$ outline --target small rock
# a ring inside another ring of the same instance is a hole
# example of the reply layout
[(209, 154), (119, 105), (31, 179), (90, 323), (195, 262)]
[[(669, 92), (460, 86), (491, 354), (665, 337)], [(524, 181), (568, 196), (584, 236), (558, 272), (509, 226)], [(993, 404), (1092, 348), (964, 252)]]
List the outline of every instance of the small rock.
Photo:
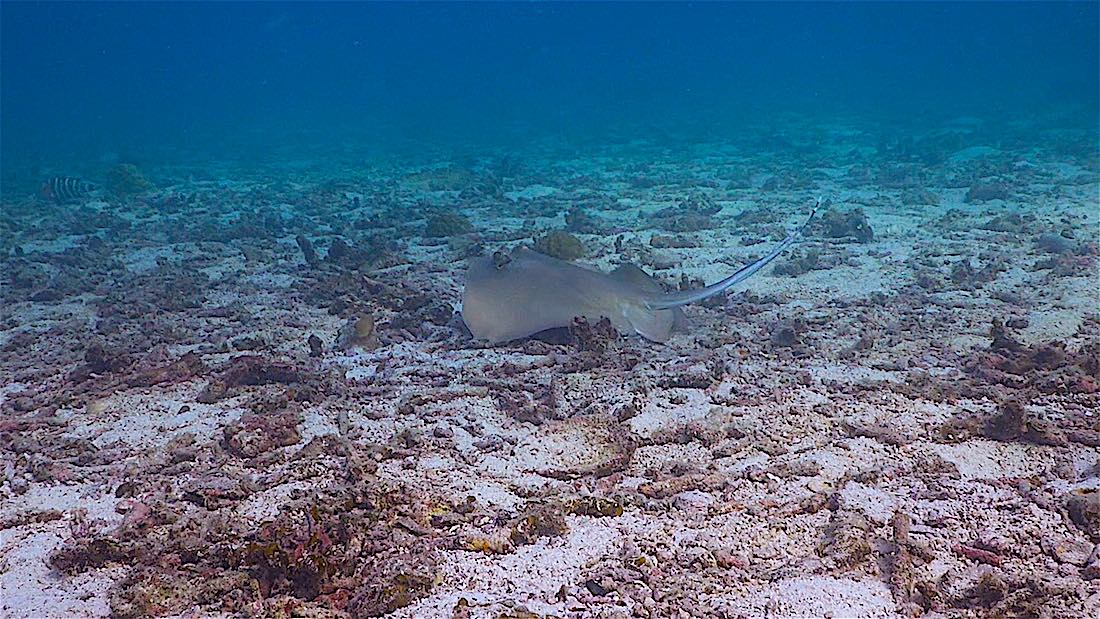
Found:
[(691, 248), (700, 246), (698, 241), (691, 237), (678, 235), (669, 235), (653, 234), (650, 240), (650, 245), (654, 248), (664, 249), (667, 248)]
[(307, 342), (310, 352), (310, 356), (315, 358), (321, 356), (323, 352), (323, 346), (319, 337), (315, 334), (312, 334), (308, 337)]
[(744, 569), (747, 565), (747, 561), (743, 558), (738, 556), (726, 549), (717, 549), (712, 553), (717, 563), (718, 567), (725, 569), (736, 568)]
[(1035, 244), (1037, 248), (1048, 253), (1055, 254), (1062, 254), (1072, 252), (1076, 247), (1075, 243), (1071, 240), (1059, 234), (1047, 233), (1043, 233), (1037, 237)]
[(1086, 567), (1082, 572), (1082, 577), (1087, 580), (1091, 580), (1100, 579), (1100, 544), (1094, 546), (1092, 553), (1088, 560)]
[(777, 554), (776, 549), (772, 546), (758, 546), (753, 549), (753, 556), (762, 559), (767, 559), (774, 558)]
[(303, 255), (304, 260), (309, 266), (314, 267), (318, 266), (320, 262), (315, 249), (311, 241), (304, 234), (298, 234), (295, 240)]
[(1093, 552), (1094, 544), (1083, 539), (1047, 537), (1043, 539), (1042, 546), (1047, 553), (1062, 563), (1066, 563), (1081, 567), (1085, 566)]
[(1067, 501), (1067, 510), (1072, 521), (1082, 529), (1092, 539), (1100, 539), (1100, 491), (1089, 489), (1077, 491), (1071, 494)]
[(846, 212), (834, 211), (828, 211), (822, 216), (820, 225), (824, 232), (825, 236), (832, 238), (854, 238), (857, 243), (868, 243), (874, 241), (874, 233), (864, 212), (860, 207)]
[(586, 588), (593, 596), (604, 596), (608, 594), (609, 590), (598, 582), (594, 580), (589, 580), (584, 583)]
[(29, 484), (23, 477), (14, 477), (10, 479), (10, 484), (12, 492), (16, 495), (21, 495), (26, 493), (29, 489)]
[(473, 442), (473, 446), (477, 449), (484, 452), (494, 451), (501, 448), (505, 441), (498, 435), (494, 434), (484, 438)]
[(678, 509), (686, 511), (704, 510), (714, 503), (714, 497), (708, 493), (696, 490), (689, 490), (678, 494), (673, 497), (673, 505)]
[(1008, 200), (1010, 193), (1007, 185), (1000, 183), (976, 183), (969, 188), (964, 200), (968, 203), (983, 202), (991, 200)]

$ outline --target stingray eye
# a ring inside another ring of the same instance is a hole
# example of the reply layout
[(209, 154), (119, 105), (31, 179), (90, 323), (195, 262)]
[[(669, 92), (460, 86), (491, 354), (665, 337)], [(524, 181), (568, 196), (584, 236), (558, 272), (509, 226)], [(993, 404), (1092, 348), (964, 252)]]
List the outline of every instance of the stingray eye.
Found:
[(505, 268), (503, 267), (512, 261), (512, 258), (508, 255), (500, 251), (495, 251), (492, 256), (492, 259), (494, 267), (499, 270)]

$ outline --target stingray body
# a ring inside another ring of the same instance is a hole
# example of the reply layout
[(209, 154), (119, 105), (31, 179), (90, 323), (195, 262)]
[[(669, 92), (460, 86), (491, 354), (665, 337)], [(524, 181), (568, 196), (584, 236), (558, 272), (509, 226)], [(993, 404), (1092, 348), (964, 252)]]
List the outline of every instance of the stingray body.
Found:
[(516, 250), (503, 266), (491, 258), (478, 258), (472, 261), (467, 276), (467, 284), (463, 298), (463, 319), (474, 336), (496, 343), (528, 336), (543, 330), (571, 325), (575, 317), (583, 317), (594, 323), (606, 316), (620, 332), (637, 333), (656, 341), (666, 341), (678, 319), (676, 309), (651, 310), (645, 304), (647, 296), (657, 296), (662, 292), (659, 284), (634, 265), (625, 265), (610, 274), (588, 269), (544, 255), (524, 247)]
[(575, 317), (583, 317), (594, 323), (605, 316), (621, 332), (638, 334), (652, 341), (663, 342), (669, 339), (673, 330), (687, 323), (680, 307), (713, 296), (750, 277), (773, 260), (797, 239), (813, 217), (811, 212), (810, 218), (767, 255), (717, 283), (697, 290), (665, 293), (656, 281), (634, 265), (626, 264), (607, 274), (553, 258), (526, 248), (519, 248), (507, 259), (477, 258), (470, 263), (463, 299), (462, 317), (474, 337), (496, 343), (522, 338), (548, 329), (571, 326)]

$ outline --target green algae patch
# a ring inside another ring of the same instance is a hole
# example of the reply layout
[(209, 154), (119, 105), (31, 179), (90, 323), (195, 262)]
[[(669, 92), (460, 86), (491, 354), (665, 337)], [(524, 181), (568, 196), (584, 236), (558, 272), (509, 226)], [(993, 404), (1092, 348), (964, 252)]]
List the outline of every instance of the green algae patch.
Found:
[(467, 217), (454, 211), (438, 211), (428, 215), (425, 226), (424, 236), (434, 238), (442, 238), (474, 232), (474, 227)]
[(564, 231), (552, 231), (538, 238), (534, 244), (534, 249), (540, 253), (564, 260), (570, 261), (583, 257), (586, 253), (584, 245), (576, 236)]
[(118, 197), (127, 197), (139, 194), (154, 188), (154, 186), (134, 164), (117, 164), (108, 171), (106, 177), (105, 188), (112, 194)]

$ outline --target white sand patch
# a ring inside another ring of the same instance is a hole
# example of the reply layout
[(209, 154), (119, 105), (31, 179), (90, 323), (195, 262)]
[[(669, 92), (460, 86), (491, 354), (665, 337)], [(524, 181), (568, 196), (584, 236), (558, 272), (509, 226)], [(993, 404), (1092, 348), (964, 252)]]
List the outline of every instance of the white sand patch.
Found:
[(119, 501), (112, 494), (109, 486), (91, 483), (70, 485), (32, 483), (25, 495), (5, 499), (0, 505), (0, 517), (9, 518), (27, 510), (57, 510), (62, 512), (62, 519), (46, 523), (22, 525), (0, 531), (0, 617), (55, 619), (103, 617), (108, 616), (107, 594), (112, 582), (124, 574), (125, 568), (93, 570), (71, 577), (63, 576), (53, 571), (46, 563), (46, 558), (69, 537), (76, 517), (92, 532), (108, 530), (121, 522), (122, 516), (114, 510)]
[(421, 617), (448, 617), (460, 597), (465, 597), (475, 606), (487, 606), (495, 604), (523, 604), (531, 611), (542, 613), (561, 613), (564, 605), (556, 599), (557, 592), (564, 586), (574, 587), (582, 580), (582, 570), (599, 559), (617, 551), (621, 535), (617, 521), (624, 521), (632, 517), (628, 514), (618, 518), (568, 518), (569, 532), (563, 537), (541, 539), (536, 543), (518, 548), (514, 553), (500, 557), (489, 556), (475, 552), (448, 552), (441, 570), (443, 583), (435, 589), (429, 597), (390, 615), (393, 619)]
[(850, 481), (841, 489), (840, 496), (841, 503), (843, 507), (860, 511), (871, 520), (879, 524), (884, 524), (890, 521), (896, 508), (896, 500), (889, 494), (879, 489), (856, 482)]
[(956, 444), (928, 444), (924, 447), (955, 465), (963, 479), (993, 480), (1009, 478), (1026, 477), (1037, 474), (1048, 466), (1035, 455), (1043, 450), (1034, 445), (1018, 443), (1006, 443), (973, 439), (964, 443)]
[[(79, 420), (69, 432), (73, 436), (88, 439), (101, 447), (120, 441), (132, 446), (143, 448), (164, 446), (177, 434), (189, 432), (201, 439), (213, 436), (226, 422), (240, 416), (242, 410), (232, 406), (232, 399), (215, 404), (204, 404), (194, 401), (194, 396), (204, 382), (177, 385), (168, 390), (154, 391), (146, 390), (121, 393), (90, 402), (85, 411), (63, 410), (58, 413), (61, 418)], [(87, 410), (93, 410), (95, 414), (87, 415)]]
[[(629, 420), (628, 424), (632, 431), (642, 436), (651, 436), (659, 431), (673, 429), (684, 424), (703, 419), (712, 408), (708, 395), (701, 389), (677, 389), (671, 391), (663, 398), (653, 398), (649, 400), (639, 414)], [(674, 401), (670, 401), (667, 396), (674, 396)]]
[(521, 190), (505, 192), (504, 197), (512, 201), (536, 199), (553, 195), (559, 191), (557, 188), (541, 185), (531, 185)]
[(807, 618), (831, 617), (844, 618), (859, 618), (896, 617), (896, 612), (889, 588), (880, 581), (871, 579), (851, 580), (827, 577), (810, 577), (783, 580), (770, 584), (753, 587), (749, 592), (724, 598), (730, 608), (743, 615), (760, 617)]

